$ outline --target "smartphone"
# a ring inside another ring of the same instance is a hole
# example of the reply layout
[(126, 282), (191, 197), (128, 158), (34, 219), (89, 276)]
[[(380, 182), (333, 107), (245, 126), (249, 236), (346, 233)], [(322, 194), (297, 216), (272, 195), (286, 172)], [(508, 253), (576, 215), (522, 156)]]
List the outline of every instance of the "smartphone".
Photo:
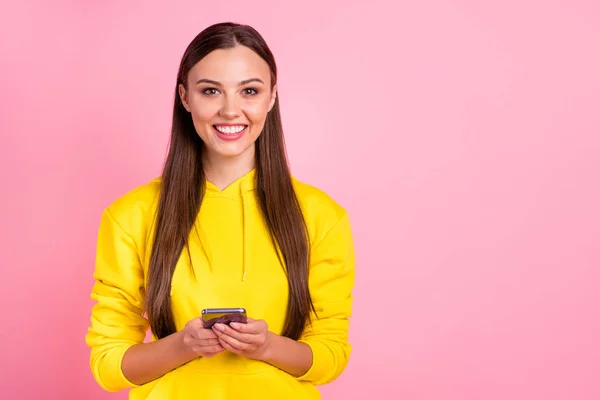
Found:
[(228, 324), (232, 322), (243, 323), (247, 323), (247, 316), (245, 308), (207, 308), (202, 311), (202, 319), (204, 328), (211, 328), (215, 323), (219, 323)]

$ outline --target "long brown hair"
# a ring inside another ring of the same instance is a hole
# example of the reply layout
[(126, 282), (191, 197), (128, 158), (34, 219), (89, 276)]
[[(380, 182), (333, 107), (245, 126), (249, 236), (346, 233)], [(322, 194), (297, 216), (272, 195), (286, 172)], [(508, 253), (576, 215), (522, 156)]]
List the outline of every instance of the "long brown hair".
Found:
[[(220, 23), (209, 27), (196, 36), (186, 49), (181, 61), (177, 78), (169, 152), (163, 169), (153, 245), (150, 260), (146, 292), (146, 309), (153, 334), (160, 339), (175, 332), (176, 328), (171, 306), (170, 289), (173, 272), (184, 248), (188, 248), (188, 238), (197, 218), (205, 191), (205, 178), (202, 162), (203, 143), (193, 125), (191, 115), (184, 107), (178, 93), (179, 84), (187, 85), (188, 74), (191, 68), (212, 51), (241, 45), (250, 48), (266, 61), (270, 68), (272, 88), (277, 82), (277, 69), (273, 54), (260, 34), (250, 26), (231, 23)], [(262, 215), (270, 233), (273, 244), (287, 275), (289, 294), (283, 336), (298, 340), (310, 318), (310, 311), (314, 310), (308, 286), (309, 243), (306, 225), (294, 190), (287, 160), (278, 100), (277, 96), (273, 107), (267, 116), (263, 130), (256, 143), (256, 194)]]

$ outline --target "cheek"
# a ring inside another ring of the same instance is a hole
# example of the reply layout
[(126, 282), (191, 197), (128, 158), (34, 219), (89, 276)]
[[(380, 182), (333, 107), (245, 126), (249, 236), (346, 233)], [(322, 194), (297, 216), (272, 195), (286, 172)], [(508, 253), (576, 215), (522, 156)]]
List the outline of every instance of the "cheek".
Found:
[(215, 117), (219, 111), (219, 105), (217, 102), (205, 101), (200, 101), (196, 99), (191, 105), (191, 111), (192, 117), (195, 123), (210, 123)]
[(263, 124), (266, 118), (268, 112), (269, 102), (262, 102), (248, 105), (244, 108), (244, 112), (248, 119), (254, 124)]

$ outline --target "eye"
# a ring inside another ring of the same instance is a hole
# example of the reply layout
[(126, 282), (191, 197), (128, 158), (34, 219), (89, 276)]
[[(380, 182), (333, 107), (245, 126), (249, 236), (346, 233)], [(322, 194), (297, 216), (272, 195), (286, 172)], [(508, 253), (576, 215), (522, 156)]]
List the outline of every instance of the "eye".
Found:
[(247, 88), (242, 90), (243, 94), (252, 96), (258, 94), (258, 90), (257, 90), (254, 88)]
[(202, 93), (209, 96), (218, 94), (218, 89), (214, 88), (206, 88), (202, 90)]

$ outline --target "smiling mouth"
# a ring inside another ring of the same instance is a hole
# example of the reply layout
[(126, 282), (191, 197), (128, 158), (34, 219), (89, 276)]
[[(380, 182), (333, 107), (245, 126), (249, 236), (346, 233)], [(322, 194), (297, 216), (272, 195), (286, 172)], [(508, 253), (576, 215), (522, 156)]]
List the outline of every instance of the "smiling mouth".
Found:
[(240, 134), (243, 131), (247, 128), (247, 125), (237, 125), (229, 126), (217, 125), (213, 125), (214, 128), (220, 133), (224, 135), (233, 136)]
[(239, 139), (243, 137), (247, 131), (248, 125), (213, 125), (213, 128), (218, 138), (225, 141), (234, 141)]

